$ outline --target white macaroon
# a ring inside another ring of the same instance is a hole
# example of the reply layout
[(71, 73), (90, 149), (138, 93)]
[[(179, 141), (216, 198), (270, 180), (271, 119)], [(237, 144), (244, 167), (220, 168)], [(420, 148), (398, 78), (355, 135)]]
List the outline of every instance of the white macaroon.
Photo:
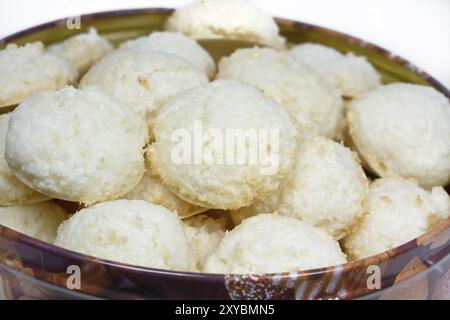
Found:
[(372, 170), (382, 177), (397, 175), (417, 180), (422, 187), (445, 186), (450, 182), (450, 102), (448, 98), (433, 88), (419, 85), (396, 83), (382, 86), (362, 96), (350, 104), (347, 116), (350, 134), (353, 141), (362, 157)]
[(9, 121), (11, 113), (0, 115), (0, 206), (5, 206), (34, 203), (48, 200), (50, 198), (28, 187), (15, 177), (8, 165), (5, 159), (5, 149), (6, 139)]
[(238, 226), (226, 234), (216, 250), (206, 261), (203, 271), (210, 273), (244, 274), (288, 272), (295, 272), (303, 270), (325, 267), (346, 263), (346, 258), (338, 243), (322, 230), (307, 224), (297, 219), (270, 214), (261, 214), (245, 220)]
[(267, 98), (256, 88), (247, 84), (231, 81), (218, 81), (205, 86), (182, 93), (170, 101), (158, 115), (154, 132), (156, 142), (150, 146), (149, 155), (152, 167), (166, 185), (179, 196), (189, 202), (203, 207), (219, 209), (236, 209), (248, 205), (278, 188), (280, 181), (286, 177), (292, 166), (297, 145), (297, 135), (294, 124), (290, 116), (283, 108)]
[(320, 228), (325, 231), (336, 240), (342, 239), (356, 223), (360, 220), (364, 213), (364, 208), (368, 195), (369, 183), (355, 153), (338, 143), (323, 137), (317, 137), (301, 144), (298, 150), (293, 170), (283, 182), (280, 188), (264, 199), (260, 200), (248, 207), (232, 212), (232, 219), (237, 224), (249, 217), (261, 213), (269, 213), (276, 212), (281, 215), (293, 217)]
[(116, 198), (128, 192), (138, 184), (144, 173), (144, 146), (147, 141), (147, 133), (144, 121), (137, 113), (114, 98), (95, 88), (79, 89), (67, 87), (58, 91), (49, 91), (36, 94), (19, 105), (11, 115), (6, 141), (6, 161), (16, 177), (27, 185), (44, 194), (61, 199), (89, 204)]
[(450, 197), (442, 187), (434, 187), (430, 192), (419, 187), (415, 181), (397, 177), (390, 177), (377, 180), (371, 185), (369, 201), (367, 207), (368, 212), (364, 219), (353, 230), (351, 234), (344, 239), (343, 244), (346, 252), (352, 259), (356, 260), (368, 257), (388, 250), (403, 244), (425, 233), (441, 221), (450, 216)]
[(146, 167), (146, 171), (142, 179), (138, 185), (122, 197), (123, 199), (134, 200), (144, 200), (153, 204), (159, 205), (166, 208), (171, 211), (177, 213), (180, 218), (188, 217), (208, 210), (185, 201), (179, 197), (163, 184), (161, 180), (153, 171), (147, 163)]
[(35, 92), (62, 88), (68, 84), (74, 84), (78, 77), (78, 71), (65, 61), (65, 60), (45, 52), (44, 45), (40, 42), (35, 42), (19, 47), (14, 44), (10, 44), (4, 50), (0, 50), (0, 107), (12, 105), (20, 103)]
[(290, 55), (299, 61), (309, 66), (338, 88), (343, 96), (350, 98), (354, 98), (377, 87), (381, 84), (381, 77), (374, 67), (369, 63), (365, 57), (357, 56), (352, 53), (343, 54), (333, 48), (318, 44), (312, 43), (306, 43), (293, 47), (290, 51)]
[(107, 54), (113, 50), (111, 44), (104, 38), (98, 34), (95, 28), (91, 28), (88, 32), (75, 35), (59, 43), (51, 45), (47, 48), (47, 52), (55, 55), (65, 60), (75, 68), (78, 70), (79, 75), (82, 75), (91, 67)]
[(164, 52), (182, 57), (196, 66), (210, 78), (214, 77), (216, 70), (215, 62), (208, 52), (199, 45), (195, 40), (177, 32), (153, 32), (150, 35), (127, 41), (120, 46), (119, 49), (124, 50), (122, 49), (144, 53), (154, 51)]
[(197, 267), (200, 271), (207, 258), (214, 252), (225, 234), (225, 222), (223, 218), (214, 218), (203, 215), (197, 215), (183, 220), (184, 228), (187, 237), (189, 241), (189, 243), (197, 262)]
[(195, 261), (181, 222), (175, 214), (162, 207), (144, 201), (118, 200), (98, 204), (94, 206), (79, 211), (59, 227), (55, 244), (64, 248), (92, 256), (118, 262), (140, 266), (162, 269), (184, 271), (195, 271)]
[(349, 149), (338, 143), (322, 137), (318, 137), (302, 144), (299, 149), (294, 167), (287, 179), (283, 182), (280, 199), (277, 210), (279, 214), (297, 218), (322, 229), (329, 233), (334, 239), (338, 240), (344, 237), (350, 228), (354, 226), (364, 214), (364, 207), (368, 194), (368, 181), (356, 155)]
[(308, 67), (298, 62), (288, 55), (282, 52), (267, 48), (255, 48), (249, 49), (238, 49), (231, 56), (222, 58), (219, 64), (219, 72), (217, 78), (222, 79), (229, 79), (241, 81), (254, 85), (263, 91), (265, 95), (283, 106), (296, 119), (300, 135), (304, 138), (310, 138), (320, 135), (334, 138), (340, 135), (340, 124), (344, 115), (343, 101), (337, 89), (326, 81), (321, 79), (317, 74)]
[(174, 14), (167, 20), (166, 29), (170, 31), (177, 31), (198, 39), (220, 38), (249, 41), (281, 49), (285, 46), (285, 39), (279, 33), (279, 29), (273, 17), (256, 7), (248, 1), (244, 0), (202, 0), (185, 7), (176, 10)]
[(50, 201), (25, 205), (5, 207), (0, 207), (0, 224), (14, 230), (45, 242), (53, 243), (56, 236), (59, 225), (68, 218), (68, 214), (58, 205)]
[(151, 52), (143, 53), (124, 50), (119, 50), (108, 55), (88, 71), (82, 79), (80, 85), (83, 88), (91, 86), (96, 86), (109, 93), (124, 103), (132, 107), (149, 121), (150, 126), (157, 112), (172, 96), (189, 89), (207, 84), (209, 79), (195, 66), (183, 58), (170, 54), (158, 52)]

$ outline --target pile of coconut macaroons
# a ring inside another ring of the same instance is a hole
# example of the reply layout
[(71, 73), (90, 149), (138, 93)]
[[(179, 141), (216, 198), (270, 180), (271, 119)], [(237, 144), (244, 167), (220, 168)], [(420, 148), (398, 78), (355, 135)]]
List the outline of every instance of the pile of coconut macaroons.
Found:
[[(332, 266), (374, 255), (403, 244), (425, 233), (450, 216), (450, 197), (444, 188), (450, 183), (450, 99), (431, 87), (402, 83), (382, 84), (380, 75), (366, 58), (314, 43), (291, 45), (281, 34), (273, 18), (245, 0), (203, 0), (175, 11), (167, 20), (164, 30), (121, 43), (116, 49), (94, 29), (46, 47), (40, 42), (17, 46), (12, 43), (0, 52), (0, 106), (18, 105), (12, 112), (0, 114), (0, 224), (41, 240), (84, 254), (127, 264), (169, 270), (215, 273), (265, 273), (288, 272)], [(215, 62), (197, 39), (231, 39), (255, 43), (254, 48), (241, 48)], [(75, 213), (64, 210), (71, 201), (80, 209)]]

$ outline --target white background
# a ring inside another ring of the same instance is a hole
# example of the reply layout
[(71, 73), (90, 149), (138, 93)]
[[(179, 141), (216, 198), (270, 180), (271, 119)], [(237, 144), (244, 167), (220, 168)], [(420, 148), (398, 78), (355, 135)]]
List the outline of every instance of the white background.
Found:
[[(380, 45), (409, 60), (434, 76), (450, 88), (450, 0), (252, 0), (259, 6), (276, 16), (299, 20), (324, 26), (356, 36)], [(176, 7), (192, 2), (188, 0), (170, 0), (166, 1), (146, 0), (0, 0), (0, 38), (4, 36), (31, 26), (59, 18), (98, 11), (127, 8), (158, 7)]]

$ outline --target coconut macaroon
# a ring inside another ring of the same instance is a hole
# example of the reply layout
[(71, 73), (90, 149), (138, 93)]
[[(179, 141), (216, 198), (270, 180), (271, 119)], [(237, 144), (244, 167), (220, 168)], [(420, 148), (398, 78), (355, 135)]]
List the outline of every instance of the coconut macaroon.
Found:
[(15, 177), (5, 160), (5, 150), (6, 138), (10, 116), (10, 114), (2, 114), (0, 117), (0, 206), (4, 206), (20, 204), (26, 204), (45, 201), (50, 198), (28, 187)]
[(183, 91), (209, 83), (207, 77), (199, 69), (183, 58), (170, 54), (158, 52), (151, 52), (143, 53), (124, 50), (118, 50), (103, 59), (88, 71), (81, 81), (80, 86), (84, 88), (90, 86), (96, 86), (109, 93), (124, 103), (134, 108), (137, 112), (146, 117), (150, 124), (158, 111), (167, 101), (171, 97)]
[(128, 41), (122, 44), (119, 49), (129, 50), (144, 53), (154, 51), (164, 52), (182, 57), (196, 66), (210, 78), (214, 77), (216, 70), (215, 62), (207, 51), (200, 46), (195, 40), (177, 32), (154, 32), (148, 36), (142, 37)]
[(187, 202), (180, 198), (164, 185), (161, 180), (152, 170), (148, 164), (146, 166), (146, 172), (138, 185), (121, 198), (131, 200), (143, 200), (164, 207), (173, 212), (176, 212), (180, 218), (188, 217), (205, 211), (209, 209), (206, 209)]
[(61, 199), (89, 204), (119, 197), (128, 192), (138, 184), (144, 173), (144, 146), (147, 140), (147, 132), (144, 122), (140, 116), (131, 109), (105, 93), (95, 88), (77, 89), (67, 87), (58, 91), (51, 91), (35, 94), (19, 105), (11, 115), (6, 141), (6, 161), (16, 177), (27, 185), (44, 194)]
[(349, 98), (353, 98), (358, 96), (373, 89), (381, 84), (381, 77), (372, 65), (368, 62), (366, 58), (361, 56), (356, 56), (352, 53), (342, 54), (333, 48), (318, 44), (310, 43), (294, 46), (290, 51), (290, 55), (299, 61), (307, 65), (313, 69), (339, 89), (342, 95)]
[(220, 243), (216, 251), (206, 260), (203, 270), (210, 273), (231, 273), (236, 274), (259, 273), (294, 272), (302, 270), (324, 267), (345, 263), (346, 258), (339, 246), (338, 242), (333, 240), (330, 236), (323, 231), (294, 218), (279, 216), (275, 214), (261, 214), (245, 220), (238, 226), (230, 232), (228, 232)]
[(80, 75), (84, 74), (88, 69), (113, 49), (110, 43), (104, 38), (97, 33), (96, 29), (92, 28), (88, 32), (75, 35), (63, 41), (63, 42), (54, 44), (48, 47), (48, 52), (52, 54), (56, 55), (65, 60), (75, 68), (77, 69)]
[(364, 204), (368, 195), (368, 182), (355, 154), (349, 149), (331, 140), (322, 137), (318, 137), (304, 143), (300, 146), (294, 167), (287, 179), (283, 182), (279, 204), (277, 210), (279, 214), (298, 218), (308, 223), (323, 229), (331, 235), (334, 239), (338, 240), (345, 236), (348, 231), (362, 216), (364, 212)]
[(274, 102), (264, 97), (260, 91), (254, 87), (243, 83), (231, 81), (217, 81), (206, 86), (181, 93), (169, 101), (157, 117), (154, 132), (156, 142), (149, 147), (149, 156), (152, 167), (166, 185), (179, 196), (189, 202), (203, 207), (219, 209), (237, 209), (251, 203), (277, 189), (281, 180), (285, 178), (292, 166), (297, 143), (296, 130), (291, 118), (285, 110)]
[(174, 270), (191, 271), (195, 270), (195, 261), (181, 222), (175, 214), (162, 207), (143, 201), (133, 200), (118, 200), (98, 204), (79, 211), (59, 227), (55, 244), (64, 248), (85, 254), (109, 260), (146, 267)]
[(320, 135), (334, 138), (340, 134), (340, 123), (343, 116), (343, 102), (337, 89), (326, 81), (322, 81), (311, 69), (299, 63), (285, 53), (267, 48), (255, 48), (249, 49), (240, 49), (236, 51), (229, 57), (224, 57), (219, 63), (219, 69), (218, 78), (238, 80), (254, 85), (263, 91), (265, 95), (285, 107), (296, 120), (299, 128), (300, 135), (305, 138), (309, 138)]
[(203, 215), (198, 215), (193, 217), (183, 220), (185, 233), (189, 241), (189, 243), (197, 262), (197, 267), (200, 271), (206, 260), (215, 250), (224, 236), (226, 230), (224, 218), (214, 218)]
[(51, 201), (25, 205), (5, 207), (0, 207), (0, 225), (2, 225), (42, 241), (52, 243), (56, 236), (58, 227), (62, 222), (68, 218), (68, 214), (60, 207)]
[(450, 100), (431, 87), (409, 84), (397, 83), (382, 86), (361, 97), (349, 105), (348, 120), (350, 135), (358, 150), (371, 169), (382, 177), (397, 175), (416, 179), (422, 187), (445, 186), (450, 180)]
[(357, 223), (364, 213), (364, 206), (368, 193), (368, 181), (355, 154), (349, 149), (333, 141), (323, 137), (317, 137), (301, 144), (298, 150), (293, 170), (283, 182), (280, 188), (265, 199), (256, 202), (248, 207), (232, 212), (232, 218), (235, 224), (255, 214), (273, 212), (299, 219), (324, 230), (336, 240), (343, 238), (351, 228)]
[(60, 58), (45, 52), (44, 45), (40, 42), (36, 42), (20, 47), (14, 44), (9, 44), (4, 50), (0, 50), (0, 106), (7, 106), (20, 103), (34, 92), (61, 88), (66, 85), (74, 83), (77, 80), (78, 74), (76, 70), (64, 60)]
[(285, 39), (279, 34), (279, 30), (277, 25), (272, 17), (255, 6), (248, 1), (242, 0), (202, 0), (185, 7), (176, 10), (174, 14), (169, 18), (166, 24), (166, 29), (170, 31), (177, 31), (198, 39), (220, 38), (249, 41), (281, 49), (285, 47)]
[(390, 177), (377, 180), (372, 183), (367, 208), (368, 213), (358, 226), (353, 229), (352, 233), (344, 239), (343, 243), (345, 250), (352, 259), (356, 260), (380, 253), (405, 243), (425, 233), (437, 223), (450, 216), (450, 200), (449, 196), (442, 187), (435, 187), (430, 192), (420, 188), (415, 181), (397, 177)]

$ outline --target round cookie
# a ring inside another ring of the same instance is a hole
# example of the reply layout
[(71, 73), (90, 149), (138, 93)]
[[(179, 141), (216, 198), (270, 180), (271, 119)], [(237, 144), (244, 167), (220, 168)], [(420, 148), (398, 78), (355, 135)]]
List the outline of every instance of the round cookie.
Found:
[(203, 215), (197, 215), (183, 220), (185, 233), (189, 241), (190, 246), (197, 261), (197, 267), (200, 271), (206, 260), (215, 250), (224, 236), (226, 228), (224, 219), (216, 219)]
[(340, 248), (338, 243), (321, 230), (293, 218), (280, 216), (273, 214), (261, 214), (245, 220), (238, 226), (230, 232), (228, 232), (220, 243), (217, 249), (206, 261), (204, 268), (204, 272), (234, 274), (292, 272), (341, 264), (346, 262), (346, 258)]
[(28, 187), (15, 177), (8, 165), (5, 159), (5, 150), (6, 138), (10, 116), (10, 113), (0, 115), (0, 206), (5, 206), (34, 203), (48, 200), (50, 198)]
[(77, 71), (65, 61), (60, 58), (45, 52), (44, 45), (40, 42), (36, 42), (20, 47), (14, 44), (10, 44), (4, 50), (0, 50), (0, 107), (12, 105), (20, 103), (35, 92), (62, 88), (66, 85), (75, 83), (78, 77)]
[(328, 82), (324, 81), (309, 68), (301, 64), (285, 53), (267, 48), (256, 48), (249, 49), (238, 49), (231, 56), (222, 58), (219, 64), (219, 72), (217, 78), (222, 79), (229, 79), (241, 81), (251, 84), (262, 90), (267, 97), (272, 99), (284, 107), (296, 119), (300, 135), (304, 138), (311, 138), (315, 136), (322, 135), (332, 138), (339, 136), (341, 130), (340, 123), (343, 116), (343, 102), (337, 89)]
[(201, 0), (183, 8), (177, 9), (167, 21), (165, 28), (170, 31), (177, 31), (198, 39), (203, 39), (220, 38), (249, 41), (281, 49), (284, 48), (286, 40), (279, 34), (279, 29), (273, 18), (246, 0)]
[(47, 48), (47, 52), (55, 55), (65, 60), (76, 69), (78, 70), (79, 75), (83, 75), (85, 72), (113, 49), (110, 43), (103, 37), (99, 36), (95, 28), (91, 28), (88, 32), (75, 35), (67, 39), (62, 42), (51, 45)]
[(215, 63), (209, 53), (198, 44), (195, 40), (177, 32), (154, 32), (147, 36), (127, 41), (120, 46), (121, 49), (144, 53), (154, 51), (164, 52), (182, 57), (196, 66), (210, 78), (214, 77), (216, 70)]
[(52, 202), (48, 201), (39, 203), (24, 205), (5, 207), (0, 207), (0, 224), (14, 230), (45, 242), (52, 243), (56, 236), (58, 227), (62, 222), (68, 218), (67, 213), (59, 206)]
[(16, 177), (27, 185), (42, 193), (56, 198), (88, 204), (116, 198), (128, 192), (138, 184), (144, 173), (144, 146), (147, 140), (147, 133), (143, 119), (131, 109), (105, 93), (95, 88), (77, 89), (67, 87), (58, 91), (51, 91), (35, 94), (19, 105), (12, 113), (6, 140), (6, 161)]
[(176, 212), (180, 218), (187, 217), (209, 210), (189, 203), (180, 198), (164, 185), (159, 177), (153, 173), (149, 165), (146, 165), (146, 172), (138, 185), (121, 198), (131, 200), (144, 200), (153, 204), (164, 207), (173, 212)]
[(390, 177), (377, 180), (372, 183), (367, 208), (368, 213), (362, 221), (352, 230), (351, 234), (344, 239), (343, 245), (347, 254), (354, 260), (362, 259), (388, 250), (405, 243), (425, 233), (438, 223), (450, 216), (450, 197), (442, 187), (435, 187), (430, 192), (420, 188), (415, 181), (397, 177)]
[(368, 181), (355, 154), (349, 149), (331, 140), (321, 137), (317, 137), (300, 145), (294, 167), (291, 173), (283, 183), (277, 211), (280, 214), (300, 219), (315, 226), (323, 229), (335, 239), (338, 240), (345, 236), (348, 231), (363, 215), (365, 202), (368, 195)]
[(267, 197), (254, 203), (248, 207), (242, 208), (232, 213), (232, 220), (238, 225), (242, 220), (260, 213), (275, 213), (296, 218), (322, 229), (335, 239), (339, 240), (345, 236), (350, 229), (360, 220), (364, 213), (364, 207), (368, 194), (368, 181), (360, 165), (356, 155), (352, 151), (338, 143), (323, 137), (317, 137), (300, 145), (293, 169), (277, 191), (273, 192)]
[(243, 83), (231, 81), (219, 81), (182, 93), (170, 101), (158, 115), (154, 132), (156, 142), (149, 147), (149, 156), (152, 167), (166, 185), (179, 196), (187, 201), (207, 208), (224, 209), (236, 209), (248, 205), (278, 188), (280, 181), (285, 178), (292, 166), (297, 142), (295, 127), (289, 114), (281, 107), (272, 101), (264, 97), (260, 91), (252, 86)]
[(380, 87), (362, 96), (350, 104), (347, 117), (351, 137), (358, 151), (372, 170), (382, 177), (397, 175), (416, 179), (422, 187), (444, 186), (450, 182), (450, 104), (449, 99), (431, 87), (401, 83), (396, 83)]
[(310, 43), (306, 43), (293, 47), (290, 51), (290, 55), (302, 63), (306, 64), (325, 78), (337, 88), (338, 88), (343, 96), (350, 98), (354, 98), (377, 87), (381, 84), (381, 80), (380, 76), (373, 66), (369, 63), (365, 57), (360, 56), (356, 56), (352, 53), (342, 54), (333, 48), (318, 44)]
[(82, 79), (80, 85), (83, 88), (90, 86), (96, 86), (115, 97), (124, 103), (132, 107), (151, 122), (160, 108), (173, 96), (183, 91), (209, 83), (207, 77), (196, 67), (184, 59), (174, 55), (158, 52), (152, 52), (142, 53), (125, 50), (119, 50), (108, 55), (88, 71)]
[(175, 214), (162, 207), (144, 201), (118, 200), (98, 204), (80, 211), (73, 216), (59, 227), (55, 244), (70, 250), (113, 261), (145, 267), (183, 271), (193, 271), (195, 267), (195, 261), (181, 222)]

